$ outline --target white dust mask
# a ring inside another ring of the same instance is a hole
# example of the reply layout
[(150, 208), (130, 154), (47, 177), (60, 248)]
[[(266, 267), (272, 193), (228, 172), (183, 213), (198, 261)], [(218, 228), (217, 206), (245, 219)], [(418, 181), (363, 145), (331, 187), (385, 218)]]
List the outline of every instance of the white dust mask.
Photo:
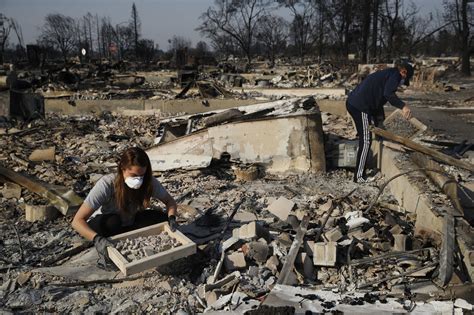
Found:
[(128, 187), (132, 189), (139, 189), (143, 183), (144, 176), (137, 176), (135, 177), (129, 177), (125, 178), (125, 182)]

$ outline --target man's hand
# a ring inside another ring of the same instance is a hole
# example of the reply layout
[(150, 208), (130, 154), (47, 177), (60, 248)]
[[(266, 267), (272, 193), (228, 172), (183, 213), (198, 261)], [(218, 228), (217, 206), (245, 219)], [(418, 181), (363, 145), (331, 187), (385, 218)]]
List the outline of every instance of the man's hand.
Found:
[(409, 105), (405, 105), (402, 109), (402, 114), (404, 118), (408, 120), (409, 119), (412, 117), (411, 111), (409, 107), (407, 106)]
[(99, 257), (98, 263), (100, 267), (107, 268), (111, 263), (111, 261), (108, 254), (107, 247), (110, 246), (114, 246), (110, 239), (104, 237), (99, 235), (100, 234), (96, 234), (93, 240), (96, 249)]
[(168, 221), (171, 231), (174, 232), (175, 232), (178, 226), (178, 223), (176, 221), (176, 217), (175, 215), (171, 215), (168, 217)]

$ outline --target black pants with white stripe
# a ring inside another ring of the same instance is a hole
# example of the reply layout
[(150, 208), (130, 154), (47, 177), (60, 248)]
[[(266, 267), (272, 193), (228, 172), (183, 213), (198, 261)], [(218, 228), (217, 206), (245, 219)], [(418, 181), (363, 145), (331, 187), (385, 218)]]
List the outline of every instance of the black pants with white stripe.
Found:
[(352, 117), (355, 123), (359, 142), (358, 152), (357, 157), (356, 168), (354, 174), (354, 182), (360, 182), (364, 181), (366, 177), (365, 175), (367, 159), (369, 154), (372, 139), (370, 129), (370, 125), (373, 121), (373, 116), (370, 114), (364, 113), (353, 107), (348, 103), (346, 101), (346, 107), (349, 113)]

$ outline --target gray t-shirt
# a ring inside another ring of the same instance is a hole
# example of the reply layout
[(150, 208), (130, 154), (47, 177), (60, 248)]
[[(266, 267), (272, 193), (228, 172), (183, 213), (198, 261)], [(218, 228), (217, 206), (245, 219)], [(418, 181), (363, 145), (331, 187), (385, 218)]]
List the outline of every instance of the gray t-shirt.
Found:
[[(108, 174), (99, 179), (89, 193), (85, 200), (85, 201), (91, 208), (95, 210), (89, 219), (89, 220), (99, 214), (118, 213), (121, 217), (123, 226), (127, 226), (133, 224), (135, 215), (141, 205), (139, 205), (133, 209), (129, 209), (128, 215), (119, 211), (116, 202), (114, 185), (116, 174)], [(167, 191), (155, 177), (152, 177), (152, 182), (153, 188), (152, 197), (161, 200), (165, 198)]]

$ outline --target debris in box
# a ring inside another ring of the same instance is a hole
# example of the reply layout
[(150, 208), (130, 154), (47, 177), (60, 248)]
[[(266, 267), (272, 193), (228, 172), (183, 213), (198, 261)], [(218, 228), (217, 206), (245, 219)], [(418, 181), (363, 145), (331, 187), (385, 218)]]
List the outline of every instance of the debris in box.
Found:
[(178, 240), (170, 236), (166, 231), (160, 234), (144, 237), (140, 237), (118, 241), (116, 245), (115, 244), (116, 249), (120, 251), (120, 253), (130, 261), (139, 260), (145, 257), (151, 256), (153, 255), (182, 245)]
[(407, 138), (411, 138), (420, 132), (425, 130), (427, 127), (422, 124), (415, 118), (407, 119), (403, 117), (400, 110), (396, 110), (389, 116), (384, 120), (383, 124), (385, 129), (398, 135)]

